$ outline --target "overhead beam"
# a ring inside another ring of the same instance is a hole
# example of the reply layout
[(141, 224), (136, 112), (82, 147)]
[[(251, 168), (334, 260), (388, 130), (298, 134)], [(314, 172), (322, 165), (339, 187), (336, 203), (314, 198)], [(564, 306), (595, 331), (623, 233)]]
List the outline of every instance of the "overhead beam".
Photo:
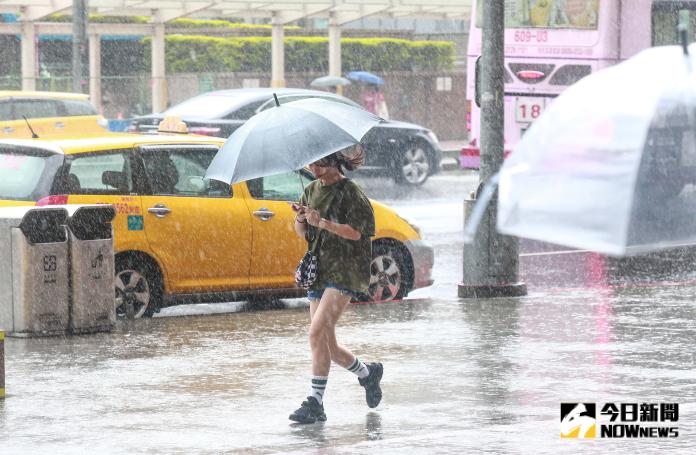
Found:
[(29, 22), (38, 20), (38, 19), (72, 8), (72, 0), (53, 0), (48, 2), (46, 6), (25, 6), (20, 8), (21, 20)]
[[(150, 35), (154, 33), (154, 26), (151, 24), (121, 24), (99, 23), (100, 24), (90, 23), (87, 28), (88, 34), (115, 35)], [(46, 22), (35, 22), (38, 34), (47, 34), (68, 35), (72, 34), (72, 27), (70, 23)], [(0, 33), (8, 33), (13, 29), (15, 24), (0, 24)], [(6, 28), (9, 32), (4, 32)]]
[(277, 3), (272, 6), (274, 12), (273, 17), (277, 23), (286, 24), (308, 17), (329, 11), (333, 8), (333, 4), (321, 4), (310, 6), (303, 4), (302, 9), (298, 11), (293, 11), (283, 10)]
[(20, 24), (18, 23), (4, 24), (6, 23), (0, 23), (0, 34), (19, 35), (22, 33), (22, 28)]
[(332, 15), (334, 22), (338, 25), (344, 25), (347, 23), (388, 11), (393, 7), (385, 4), (383, 5), (360, 5), (359, 9), (355, 11), (334, 11)]
[(215, 5), (215, 2), (185, 2), (181, 8), (164, 8), (156, 10), (152, 22), (158, 23), (159, 22), (168, 22), (172, 20), (190, 15), (200, 11), (203, 11)]

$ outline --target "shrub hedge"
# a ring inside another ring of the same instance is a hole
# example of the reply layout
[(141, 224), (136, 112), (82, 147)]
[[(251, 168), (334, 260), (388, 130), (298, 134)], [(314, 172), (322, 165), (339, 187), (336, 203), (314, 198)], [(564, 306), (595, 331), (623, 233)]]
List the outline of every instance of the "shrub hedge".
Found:
[[(165, 48), (167, 71), (172, 73), (191, 72), (246, 72), (271, 71), (271, 37), (227, 37), (229, 38), (184, 35), (167, 35)], [(448, 70), (453, 66), (454, 54), (454, 46), (452, 42), (442, 41), (412, 41), (403, 39), (381, 38), (342, 38), (342, 65), (344, 71), (356, 70), (379, 71), (412, 70)], [(291, 72), (328, 72), (328, 39), (323, 37), (285, 37), (285, 70)], [(151, 38), (143, 39), (147, 48), (144, 54), (149, 61), (150, 55), (149, 49)]]

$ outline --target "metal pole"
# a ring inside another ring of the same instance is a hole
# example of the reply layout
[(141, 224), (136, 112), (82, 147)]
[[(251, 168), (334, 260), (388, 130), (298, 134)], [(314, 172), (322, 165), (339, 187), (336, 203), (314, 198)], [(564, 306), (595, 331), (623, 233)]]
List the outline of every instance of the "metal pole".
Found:
[(87, 34), (86, 34), (88, 18), (87, 13), (87, 0), (73, 0), (73, 4), (72, 11), (73, 15), (72, 20), (73, 29), (72, 50), (72, 90), (76, 93), (83, 93), (83, 88), (82, 83), (84, 74), (83, 67), (83, 60), (86, 52), (87, 44)]
[[(485, 184), (499, 171), (503, 163), (504, 141), (504, 40), (505, 33), (504, 22), (504, 0), (487, 0), (481, 3), (483, 10), (481, 72), (481, 146), (480, 181)], [(526, 286), (518, 281), (518, 241), (514, 238), (498, 234), (496, 230), (497, 194), (488, 206), (474, 241), (471, 245), (464, 245), (463, 280), (458, 289), (459, 297), (467, 298), (471, 297), (479, 298), (526, 295)], [(465, 204), (465, 214), (472, 207), (475, 200), (467, 200)]]
[(0, 331), (0, 399), (5, 398), (5, 378), (4, 357), (4, 343), (5, 333), (2, 331)]

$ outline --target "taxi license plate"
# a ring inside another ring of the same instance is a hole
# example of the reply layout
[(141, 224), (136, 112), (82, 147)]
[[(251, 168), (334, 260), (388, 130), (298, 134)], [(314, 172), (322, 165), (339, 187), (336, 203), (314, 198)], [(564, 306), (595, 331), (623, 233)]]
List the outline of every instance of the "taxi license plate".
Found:
[(544, 110), (546, 102), (545, 98), (537, 97), (516, 97), (516, 110), (515, 117), (517, 123), (530, 123), (536, 120)]

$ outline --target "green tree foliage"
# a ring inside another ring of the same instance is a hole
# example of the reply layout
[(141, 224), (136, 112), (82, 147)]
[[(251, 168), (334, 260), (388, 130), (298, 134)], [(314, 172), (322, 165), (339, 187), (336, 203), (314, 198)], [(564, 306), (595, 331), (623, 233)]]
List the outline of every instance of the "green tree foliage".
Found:
[[(193, 72), (232, 72), (243, 71), (248, 72), (269, 71), (271, 67), (271, 37), (234, 37), (228, 38), (182, 35), (167, 35), (166, 40), (166, 57), (167, 71), (172, 73)], [(415, 41), (387, 38), (343, 38), (342, 43), (342, 61), (344, 71), (355, 70), (380, 71), (439, 70), (451, 69), (455, 52), (453, 43), (444, 41)], [(285, 58), (286, 70), (292, 72), (326, 72), (328, 68), (328, 39), (323, 37), (285, 37)], [(144, 41), (149, 48), (151, 38), (147, 38)], [(143, 54), (149, 59), (149, 49)]]

